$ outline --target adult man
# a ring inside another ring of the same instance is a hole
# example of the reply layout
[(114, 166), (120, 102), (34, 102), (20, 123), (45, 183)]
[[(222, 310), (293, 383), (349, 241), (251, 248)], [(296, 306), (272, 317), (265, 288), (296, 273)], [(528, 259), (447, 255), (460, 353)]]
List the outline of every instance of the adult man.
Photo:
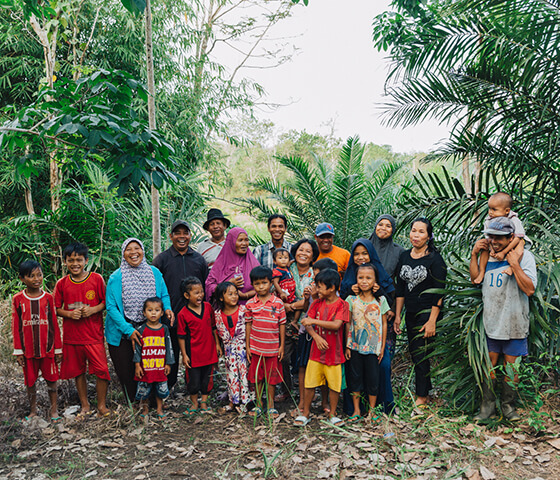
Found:
[[(504, 364), (513, 364), (519, 356), (528, 355), (527, 337), (529, 332), (529, 298), (535, 291), (537, 276), (535, 260), (530, 251), (525, 249), (522, 256), (512, 248), (503, 261), (499, 261), (491, 256), (486, 267), (482, 286), (483, 306), (483, 319), (487, 340), (490, 360), (493, 367), (497, 366), (500, 354), (504, 354)], [(502, 252), (514, 239), (515, 226), (508, 217), (495, 217), (484, 231), (487, 238), (478, 240), (472, 251), (470, 263), (470, 275), (473, 282), (480, 273), (479, 256), (482, 251), (489, 250), (494, 253)], [(482, 387), (482, 400), (480, 412), (475, 416), (475, 420), (485, 420), (494, 415), (496, 402), (495, 389), (495, 375), (493, 371)], [(511, 421), (520, 419), (515, 409), (515, 384), (519, 382), (516, 374), (514, 379), (504, 378), (502, 393), (501, 409), (504, 417)], [(511, 276), (503, 272), (510, 267), (513, 272)]]
[[(188, 223), (182, 220), (177, 220), (172, 224), (170, 236), (172, 245), (153, 260), (152, 264), (160, 270), (165, 281), (170, 297), (172, 309), (176, 319), (178, 314), (184, 305), (180, 287), (181, 281), (188, 276), (194, 276), (200, 279), (204, 286), (208, 273), (208, 267), (203, 257), (189, 246), (192, 235)], [(177, 324), (175, 320), (169, 327), (175, 359), (179, 357), (179, 347), (177, 333)], [(178, 367), (180, 362), (176, 361), (171, 367), (171, 371), (168, 377), (169, 390), (173, 387), (177, 380)]]
[(284, 239), (287, 228), (287, 220), (285, 216), (281, 214), (273, 214), (269, 216), (267, 223), (271, 239), (268, 243), (258, 246), (254, 249), (253, 253), (261, 265), (265, 266), (271, 269), (274, 269), (273, 260), (273, 254), (276, 249), (283, 248), (290, 251), (292, 245)]
[(207, 220), (203, 225), (203, 229), (209, 232), (211, 236), (198, 245), (197, 252), (203, 256), (210, 270), (217, 257), (221, 251), (225, 243), (225, 231), (230, 225), (230, 220), (224, 217), (221, 210), (212, 207), (207, 214)]
[(324, 258), (330, 258), (337, 264), (339, 273), (342, 279), (350, 258), (350, 252), (337, 246), (333, 245), (334, 235), (335, 234), (333, 226), (328, 223), (321, 223), (316, 228), (315, 235), (315, 239), (318, 245), (320, 254), (317, 260)]

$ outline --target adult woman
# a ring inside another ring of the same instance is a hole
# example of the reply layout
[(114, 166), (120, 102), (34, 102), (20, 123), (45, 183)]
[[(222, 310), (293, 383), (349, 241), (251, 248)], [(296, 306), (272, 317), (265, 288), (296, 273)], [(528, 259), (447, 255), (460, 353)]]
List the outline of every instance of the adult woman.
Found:
[(427, 218), (419, 218), (413, 221), (410, 232), (410, 241), (413, 247), (401, 254), (395, 270), (397, 275), (396, 300), (396, 307), (394, 329), (397, 334), (401, 333), (400, 325), (403, 306), (406, 307), (406, 323), (409, 348), (414, 365), (416, 381), (416, 405), (421, 406), (427, 404), (429, 391), (431, 387), (430, 372), (430, 363), (427, 357), (432, 338), (436, 335), (436, 322), (440, 315), (440, 311), (443, 303), (443, 295), (436, 293), (425, 293), (427, 289), (444, 288), (447, 271), (445, 262), (435, 247), (432, 223)]
[(229, 281), (237, 286), (239, 293), (239, 304), (245, 304), (248, 299), (252, 298), (255, 294), (250, 281), (250, 273), (252, 269), (259, 265), (259, 263), (250, 250), (248, 234), (243, 228), (235, 227), (227, 234), (225, 243), (214, 264), (206, 282), (206, 300), (210, 300), (218, 284), (224, 281)]
[(167, 288), (160, 271), (155, 267), (148, 265), (145, 258), (144, 247), (141, 241), (135, 238), (128, 238), (122, 245), (121, 267), (110, 276), (107, 287), (106, 296), (107, 315), (105, 321), (105, 334), (111, 358), (120, 383), (129, 401), (133, 401), (136, 395), (135, 368), (133, 361), (133, 353), (134, 343), (141, 342), (141, 336), (135, 328), (144, 322), (142, 310), (143, 304), (146, 298), (157, 296), (162, 299), (165, 311), (172, 324), (174, 317)]
[[(393, 237), (396, 227), (396, 219), (387, 213), (378, 217), (376, 221), (375, 227), (370, 239), (387, 274), (394, 280), (396, 267), (400, 256), (405, 250), (402, 246), (394, 243)], [(388, 329), (386, 339), (386, 346), (380, 370), (380, 381), (378, 397), (378, 403), (383, 404), (385, 412), (389, 412), (392, 408), (394, 399), (392, 391), (391, 374), (391, 362), (394, 355), (396, 340), (396, 335), (393, 327), (394, 323), (394, 311), (388, 312)], [(389, 303), (392, 304), (392, 299), (389, 299)]]
[[(290, 269), (296, 284), (296, 300), (291, 304), (286, 305), (287, 316), (293, 320), (293, 313), (298, 310), (304, 310), (305, 306), (305, 293), (309, 296), (312, 282), (314, 278), (312, 265), (319, 256), (319, 250), (315, 241), (305, 238), (292, 245), (291, 254), (295, 261), (291, 264)], [(308, 360), (311, 344), (311, 337), (304, 332), (300, 334), (298, 325), (287, 326), (287, 332), (291, 332), (292, 345), (297, 347), (297, 351), (296, 362), (295, 366), (298, 371), (299, 387), (299, 409), (303, 410), (303, 400), (305, 368)], [(285, 358), (289, 359), (290, 355), (285, 351)], [(305, 312), (301, 314), (304, 316)]]

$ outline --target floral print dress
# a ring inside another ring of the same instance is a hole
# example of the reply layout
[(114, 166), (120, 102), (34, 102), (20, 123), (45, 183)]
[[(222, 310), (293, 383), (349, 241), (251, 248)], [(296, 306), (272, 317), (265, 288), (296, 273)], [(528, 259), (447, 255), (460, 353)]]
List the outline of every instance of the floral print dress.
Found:
[(219, 310), (215, 311), (216, 326), (217, 332), (223, 343), (227, 374), (226, 376), (229, 400), (236, 405), (246, 405), (251, 399), (251, 393), (249, 389), (248, 378), (248, 365), (246, 349), (245, 306), (239, 306), (238, 310), (232, 315), (226, 315)]

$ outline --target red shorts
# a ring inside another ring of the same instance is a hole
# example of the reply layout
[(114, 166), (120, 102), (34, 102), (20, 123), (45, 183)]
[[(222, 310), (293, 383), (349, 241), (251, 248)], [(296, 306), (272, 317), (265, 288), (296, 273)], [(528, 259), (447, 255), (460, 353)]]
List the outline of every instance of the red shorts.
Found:
[(44, 379), (49, 382), (56, 382), (59, 378), (59, 371), (58, 366), (55, 361), (54, 357), (45, 357), (41, 358), (25, 358), (25, 363), (23, 368), (25, 385), (28, 387), (34, 386), (38, 378), (39, 372), (40, 370)]
[(260, 356), (253, 353), (251, 360), (248, 376), (249, 382), (254, 383), (266, 381), (269, 385), (277, 385), (283, 382), (283, 375), (281, 366), (277, 356), (270, 357)]
[(96, 376), (101, 379), (110, 380), (106, 354), (103, 342), (96, 344), (77, 345), (73, 344), (63, 344), (63, 356), (60, 377), (63, 379), (71, 379), (86, 373), (86, 366), (88, 367), (89, 373)]

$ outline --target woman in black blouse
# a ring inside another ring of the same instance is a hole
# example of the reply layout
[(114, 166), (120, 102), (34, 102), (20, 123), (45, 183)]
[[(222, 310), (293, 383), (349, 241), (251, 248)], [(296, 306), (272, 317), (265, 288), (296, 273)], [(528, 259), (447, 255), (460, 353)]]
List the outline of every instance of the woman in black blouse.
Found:
[(427, 358), (431, 342), (436, 333), (436, 322), (440, 315), (443, 299), (442, 294), (424, 293), (431, 288), (444, 288), (447, 271), (447, 267), (443, 259), (435, 247), (433, 237), (433, 228), (431, 222), (425, 218), (419, 218), (413, 221), (410, 233), (410, 241), (413, 247), (401, 254), (395, 271), (397, 275), (396, 296), (396, 307), (394, 327), (396, 333), (400, 334), (401, 314), (404, 306), (406, 310), (405, 318), (410, 352), (414, 365), (416, 381), (416, 406), (428, 404), (428, 393), (432, 387), (430, 377), (430, 362)]

